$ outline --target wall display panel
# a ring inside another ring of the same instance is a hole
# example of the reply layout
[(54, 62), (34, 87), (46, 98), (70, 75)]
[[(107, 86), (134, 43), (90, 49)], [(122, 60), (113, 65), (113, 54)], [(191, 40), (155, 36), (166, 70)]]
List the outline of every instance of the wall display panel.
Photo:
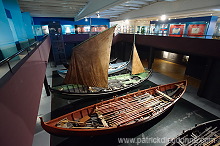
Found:
[(135, 29), (133, 25), (130, 25), (128, 29), (128, 32), (126, 33), (134, 33), (135, 31)]
[(123, 30), (122, 31), (123, 33), (127, 33), (129, 28), (128, 27), (127, 25), (124, 25), (122, 26)]
[(137, 33), (144, 34), (146, 34), (149, 28), (146, 26), (137, 26)]
[(101, 32), (109, 28), (108, 27), (107, 25), (93, 25), (95, 26), (91, 26), (91, 32)]
[(213, 38), (215, 39), (219, 39), (220, 37), (220, 23), (217, 23), (215, 27), (214, 35)]
[(115, 30), (115, 34), (121, 33), (121, 25), (117, 25)]
[(88, 25), (77, 25), (75, 26), (76, 30), (75, 28), (76, 33), (80, 33), (78, 34), (82, 33), (86, 33), (90, 32), (90, 26)]
[(43, 25), (42, 28), (43, 34), (47, 34), (45, 35), (49, 34), (49, 32), (48, 25)]
[(204, 37), (206, 28), (206, 24), (191, 24), (188, 26), (187, 35), (187, 36), (194, 37)]
[(182, 37), (184, 33), (185, 25), (186, 24), (170, 24), (169, 32), (169, 36), (180, 37)]
[(150, 24), (150, 34), (155, 34), (156, 32), (156, 25), (154, 24)]
[(74, 25), (62, 25), (62, 34), (75, 34), (75, 29)]
[(159, 33), (160, 36), (167, 36), (168, 26), (168, 24), (160, 24), (160, 28)]
[(145, 34), (146, 32), (146, 26), (142, 26), (141, 29), (141, 34)]
[(137, 33), (140, 33), (141, 29), (141, 26), (137, 26)]
[(34, 32), (36, 36), (42, 36), (43, 35), (43, 31), (41, 25), (34, 25)]

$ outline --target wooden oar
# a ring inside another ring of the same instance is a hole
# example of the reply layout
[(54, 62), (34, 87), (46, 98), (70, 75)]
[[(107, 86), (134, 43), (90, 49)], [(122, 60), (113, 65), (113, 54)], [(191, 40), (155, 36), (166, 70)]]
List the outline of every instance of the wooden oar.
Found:
[(146, 92), (146, 93), (143, 94), (138, 96), (135, 95), (131, 96), (132, 95), (127, 95), (126, 97), (118, 99), (119, 98), (115, 98), (115, 100), (109, 103), (103, 104), (100, 106), (99, 105), (99, 109), (105, 109), (111, 107), (109, 106), (114, 106), (121, 105), (121, 102), (126, 101), (124, 100), (129, 101), (138, 100), (138, 99), (143, 97), (146, 96), (150, 96), (150, 94)]
[(97, 129), (104, 128), (106, 127), (71, 127), (71, 129)]
[(119, 123), (124, 120), (126, 119), (124, 118), (128, 119), (136, 115), (137, 115), (142, 112), (148, 110), (154, 106), (155, 105), (161, 102), (158, 102), (153, 105), (151, 105), (147, 107), (143, 106), (145, 107), (139, 108), (137, 109), (128, 113), (125, 113), (123, 117), (120, 117), (116, 119), (114, 119), (108, 122), (119, 122)]
[(64, 121), (59, 121), (59, 123), (68, 123), (68, 122), (72, 123), (83, 124), (84, 122), (73, 121), (67, 120), (62, 120)]
[[(129, 118), (124, 121), (122, 121), (118, 123), (117, 124), (118, 127), (120, 125), (126, 123), (138, 118), (143, 117), (143, 116), (151, 113), (155, 111), (152, 110), (148, 112), (143, 112), (142, 114), (138, 114), (135, 116)], [(168, 104), (170, 104), (168, 103), (166, 104), (164, 105), (166, 106)]]
[[(170, 103), (166, 103), (162, 106), (165, 106)], [(153, 106), (149, 107), (145, 110), (149, 109), (153, 108), (151, 107)], [(124, 120), (122, 119), (118, 119), (120, 120), (116, 120), (119, 121)]]
[[(145, 103), (141, 103), (141, 104), (127, 108), (123, 111), (123, 113), (112, 115), (114, 116), (108, 116), (107, 115), (106, 120), (114, 120), (115, 118), (116, 117), (117, 117), (129, 114), (130, 113), (143, 107), (145, 107), (147, 106), (143, 104)], [(119, 119), (118, 117), (117, 119)]]
[(102, 122), (105, 127), (108, 127), (108, 125), (104, 117), (105, 116), (100, 115), (102, 114), (96, 113), (98, 114), (100, 119), (101, 119)]
[(131, 109), (129, 113), (127, 110), (127, 113), (122, 114), (124, 115), (120, 114), (121, 116), (122, 117), (115, 118), (111, 118), (110, 121), (120, 121), (124, 119), (122, 118), (126, 118), (122, 116), (128, 116), (126, 115), (131, 116), (133, 116), (128, 114), (137, 114), (135, 112), (141, 109), (147, 110), (148, 109), (149, 109), (154, 106), (160, 103), (160, 101), (155, 101), (157, 102), (151, 102), (151, 105), (147, 104), (149, 105), (147, 107), (142, 105), (143, 106), (140, 106), (136, 108), (132, 109), (132, 112)]
[[(140, 106), (144, 106), (144, 104), (149, 103), (153, 103), (152, 100), (154, 101), (158, 101), (161, 97), (162, 98), (161, 96), (157, 96), (157, 97), (152, 98), (149, 100), (144, 101), (140, 103), (135, 102), (134, 104), (131, 104), (131, 106), (127, 106), (124, 108), (123, 109), (127, 111), (125, 112), (128, 112), (135, 109), (139, 108)], [(111, 113), (104, 115), (104, 117), (110, 117), (108, 116), (113, 117), (111, 115), (116, 113), (114, 112), (116, 111), (112, 111)], [(122, 110), (122, 109), (123, 108), (119, 109)], [(116, 114), (115, 116), (117, 116)]]
[[(129, 113), (127, 112), (129, 112), (140, 108), (144, 106), (146, 106), (147, 103), (149, 107), (150, 102), (151, 104), (159, 101), (160, 100), (156, 100), (155, 98), (149, 100), (147, 100), (143, 102), (134, 104), (131, 106), (125, 108), (123, 112)], [(119, 116), (123, 114), (124, 113), (116, 114), (114, 113), (116, 112), (112, 112), (112, 113), (104, 116), (109, 119), (111, 118), (115, 118), (114, 117), (119, 115)], [(112, 116), (110, 115), (115, 114)], [(153, 100), (153, 103), (152, 101)]]
[(126, 119), (121, 120), (116, 122), (114, 121), (111, 123), (113, 127), (114, 126), (118, 126), (124, 123), (128, 123), (126, 122), (132, 121), (137, 118), (139, 117), (143, 117), (145, 115), (149, 114), (153, 112), (153, 110), (150, 110), (146, 111), (146, 110), (140, 114), (136, 114), (136, 117), (135, 115), (131, 117), (129, 117)]
[[(117, 110), (121, 109), (118, 107), (129, 106), (130, 106), (130, 104), (135, 102), (138, 101), (139, 101), (139, 99), (136, 99), (132, 100), (128, 102), (127, 102), (124, 100), (119, 103), (120, 104), (114, 105), (115, 106), (110, 108), (104, 109), (97, 108), (99, 109), (97, 110), (103, 114), (105, 114), (109, 112), (114, 111), (117, 109)], [(142, 97), (144, 97), (143, 95)]]
[(169, 96), (158, 90), (156, 90), (157, 93), (163, 96), (169, 100), (172, 101), (174, 101), (174, 99)]
[(140, 96), (135, 96), (131, 97), (118, 100), (116, 100), (110, 103), (104, 104), (103, 103), (100, 107), (99, 105), (98, 107), (100, 110), (115, 106), (120, 105), (121, 105), (123, 101), (131, 101), (138, 100), (138, 99), (143, 97), (146, 95), (144, 94)]

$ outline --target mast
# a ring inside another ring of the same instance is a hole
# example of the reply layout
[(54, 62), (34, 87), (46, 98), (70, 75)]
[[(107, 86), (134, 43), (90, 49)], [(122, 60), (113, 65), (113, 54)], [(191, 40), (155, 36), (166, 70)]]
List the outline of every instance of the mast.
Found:
[(65, 85), (66, 84), (77, 84), (84, 85), (90, 87), (101, 87), (105, 88), (108, 87), (108, 70), (110, 58), (111, 44), (112, 44), (113, 34), (116, 26), (114, 26), (102, 32), (95, 36), (90, 38), (74, 48), (71, 59), (67, 74), (64, 80)]

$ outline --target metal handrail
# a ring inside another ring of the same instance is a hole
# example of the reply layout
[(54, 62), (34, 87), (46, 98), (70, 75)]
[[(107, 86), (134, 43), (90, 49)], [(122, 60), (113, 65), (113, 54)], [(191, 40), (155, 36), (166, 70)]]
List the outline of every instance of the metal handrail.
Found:
[[(36, 41), (27, 47), (24, 48), (12, 55), (0, 61), (0, 67), (4, 65), (5, 64), (7, 64), (10, 72), (13, 73), (12, 70), (10, 63), (10, 59), (11, 60), (16, 57), (20, 54), (24, 52), (25, 51), (27, 51), (27, 55), (26, 53), (27, 56), (30, 52), (31, 51), (33, 50), (43, 42), (47, 36), (48, 35), (45, 35), (42, 40), (43, 41)], [(30, 50), (31, 46), (32, 48), (34, 45), (34, 49)]]
[[(25, 51), (27, 51), (28, 54), (29, 52), (30, 47), (35, 46), (36, 48), (37, 44), (37, 43), (41, 43), (39, 41), (35, 41), (35, 42), (28, 46), (29, 47), (24, 48), (12, 55), (0, 61), (0, 67), (5, 64), (7, 63), (10, 69), (10, 66), (9, 61), (16, 57), (17, 56)], [(47, 35), (45, 35), (42, 40), (44, 40), (45, 39)]]
[(5, 64), (17, 56), (25, 51), (29, 52), (28, 51), (28, 49), (32, 46), (38, 43), (37, 42), (36, 40), (35, 42), (31, 44), (31, 45), (27, 47), (22, 49), (16, 53), (6, 58), (1, 61), (0, 62), (0, 66), (4, 65)]

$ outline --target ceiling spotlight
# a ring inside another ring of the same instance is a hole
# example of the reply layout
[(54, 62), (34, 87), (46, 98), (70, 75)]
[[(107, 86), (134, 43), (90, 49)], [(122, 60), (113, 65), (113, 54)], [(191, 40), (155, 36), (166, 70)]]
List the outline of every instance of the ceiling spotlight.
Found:
[(88, 20), (89, 19), (85, 17), (85, 21), (87, 22)]
[(127, 23), (128, 25), (129, 22), (128, 18), (127, 20), (126, 18), (125, 23)]
[(165, 15), (163, 15), (160, 17), (162, 21), (165, 21), (167, 18), (167, 16)]
[(99, 19), (100, 17), (100, 13), (98, 11), (96, 14)]

